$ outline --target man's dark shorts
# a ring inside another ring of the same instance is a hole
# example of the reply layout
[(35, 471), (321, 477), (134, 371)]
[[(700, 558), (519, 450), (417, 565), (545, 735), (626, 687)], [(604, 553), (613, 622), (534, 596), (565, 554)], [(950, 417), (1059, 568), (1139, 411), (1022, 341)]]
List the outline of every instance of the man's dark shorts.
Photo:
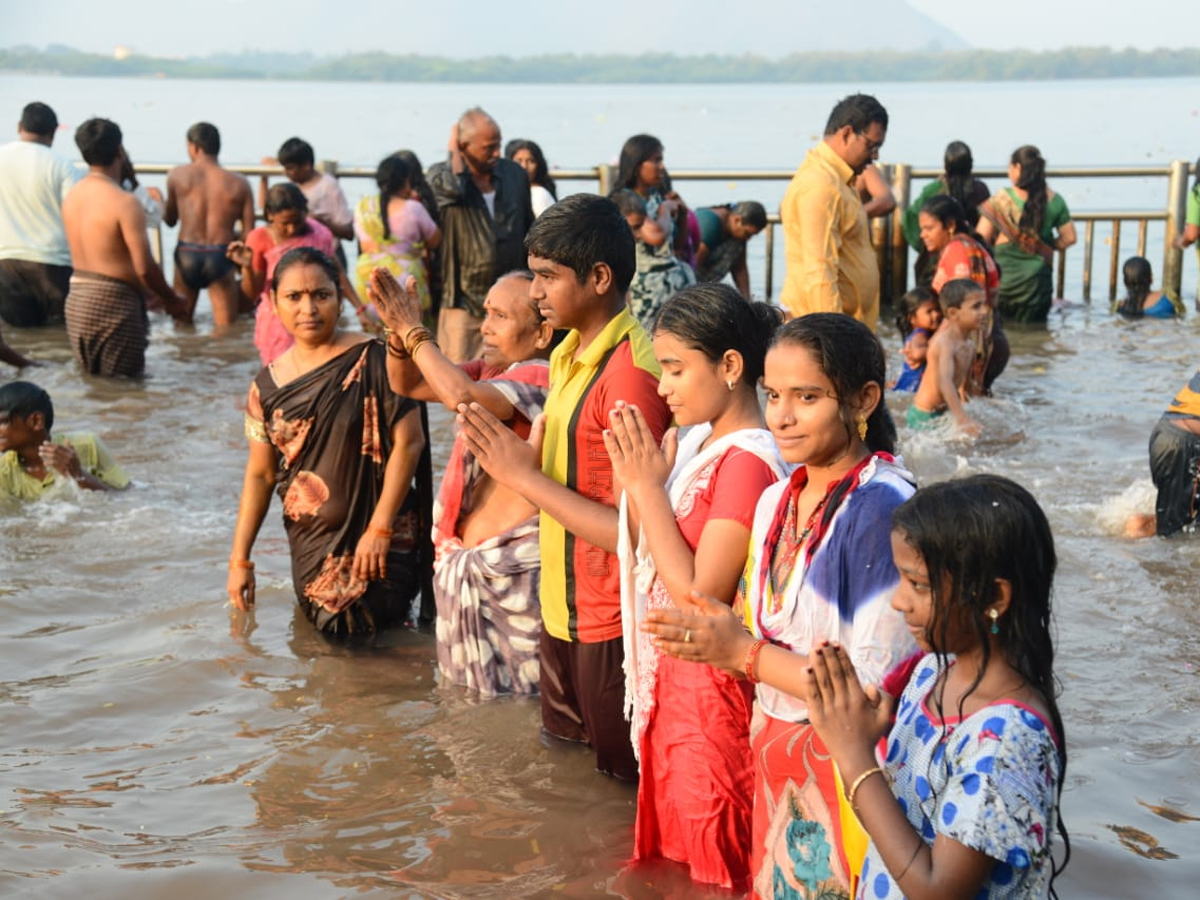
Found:
[(65, 301), (73, 268), (14, 259), (2, 259), (0, 263), (0, 319), (14, 327), (37, 327), (62, 323)]
[(221, 279), (233, 268), (233, 263), (226, 257), (226, 246), (180, 242), (176, 247), (174, 257), (176, 266), (188, 288), (194, 291), (198, 291)]
[(1195, 526), (1200, 508), (1200, 435), (1175, 426), (1168, 417), (1162, 417), (1152, 431), (1149, 443), (1150, 466), (1153, 481), (1157, 489), (1156, 512), (1156, 528), (1158, 536), (1166, 536), (1178, 532), (1187, 526)]

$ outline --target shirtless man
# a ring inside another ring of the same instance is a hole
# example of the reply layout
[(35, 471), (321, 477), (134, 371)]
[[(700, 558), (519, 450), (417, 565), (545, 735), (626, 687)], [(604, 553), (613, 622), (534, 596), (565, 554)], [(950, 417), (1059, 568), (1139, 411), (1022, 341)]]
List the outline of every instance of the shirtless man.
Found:
[(187, 301), (172, 290), (152, 254), (146, 231), (145, 214), (137, 197), (121, 188), (119, 181), (125, 158), (121, 131), (114, 122), (93, 117), (76, 130), (75, 141), (89, 167), (88, 173), (68, 194), (61, 209), (74, 268), (65, 305), (66, 327), (74, 355), (87, 373), (139, 377), (144, 370), (144, 355), (148, 330), (144, 290), (175, 318), (186, 320), (191, 316)]
[(907, 415), (907, 425), (914, 430), (926, 430), (932, 427), (934, 421), (949, 410), (962, 430), (972, 436), (978, 436), (982, 427), (964, 411), (967, 400), (966, 379), (975, 358), (975, 334), (983, 324), (987, 312), (986, 293), (973, 279), (955, 279), (944, 285), (938, 297), (945, 319), (929, 342), (925, 370)]
[(226, 256), (226, 248), (235, 236), (235, 224), (240, 221), (243, 240), (255, 226), (255, 213), (251, 189), (245, 177), (224, 170), (219, 163), (220, 138), (218, 130), (208, 122), (194, 124), (187, 132), (187, 147), (190, 163), (173, 169), (168, 175), (166, 208), (163, 219), (168, 226), (180, 225), (175, 256), (175, 288), (187, 299), (187, 318), (191, 318), (201, 289), (208, 288), (215, 326), (232, 323), (239, 311), (239, 293), (235, 278), (236, 269)]

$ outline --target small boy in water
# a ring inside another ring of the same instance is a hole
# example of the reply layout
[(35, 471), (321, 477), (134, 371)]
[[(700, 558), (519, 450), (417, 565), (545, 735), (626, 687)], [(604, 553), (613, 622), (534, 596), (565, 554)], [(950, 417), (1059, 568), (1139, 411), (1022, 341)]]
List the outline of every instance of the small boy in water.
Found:
[[(301, 138), (293, 137), (284, 142), (278, 150), (277, 158), (265, 157), (262, 161), (263, 165), (281, 165), (288, 179), (299, 187), (308, 201), (308, 215), (316, 219), (328, 228), (340, 240), (354, 240), (353, 216), (344, 193), (337, 178), (325, 172), (318, 172), (315, 168), (315, 154), (312, 146)], [(265, 175), (260, 178), (259, 207), (265, 207), (268, 179)], [(339, 260), (345, 268), (345, 259), (341, 257), (341, 249), (339, 244)]]
[(54, 413), (50, 398), (45, 390), (29, 382), (17, 381), (0, 387), (0, 496), (12, 496), (22, 499), (37, 499), (60, 479), (70, 479), (86, 490), (121, 490), (128, 486), (129, 478), (115, 462), (98, 437), (89, 433), (78, 433), (51, 438)]
[(964, 409), (967, 398), (965, 385), (975, 354), (974, 336), (983, 323), (986, 313), (986, 294), (979, 284), (970, 279), (955, 279), (946, 284), (939, 295), (944, 321), (929, 342), (925, 369), (907, 417), (907, 425), (914, 430), (928, 430), (936, 419), (950, 411), (961, 429), (973, 436), (980, 434), (980, 425), (969, 417)]

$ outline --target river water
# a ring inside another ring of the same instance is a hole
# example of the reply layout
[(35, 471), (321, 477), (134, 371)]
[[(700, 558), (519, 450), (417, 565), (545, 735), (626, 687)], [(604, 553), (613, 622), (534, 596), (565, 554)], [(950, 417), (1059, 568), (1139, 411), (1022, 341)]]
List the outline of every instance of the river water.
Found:
[[(588, 752), (541, 745), (536, 700), (479, 701), (434, 683), (432, 639), (412, 632), (385, 633), (373, 646), (353, 650), (325, 643), (296, 612), (278, 506), (272, 508), (256, 548), (260, 589), (256, 613), (236, 614), (224, 604), (223, 585), (245, 454), (240, 404), (257, 367), (249, 322), (215, 337), (203, 305), (194, 330), (155, 320), (145, 381), (116, 383), (79, 376), (61, 332), (5, 329), (9, 342), (49, 364), (28, 373), (55, 397), (58, 429), (98, 431), (136, 483), (121, 495), (67, 494), (27, 505), (0, 500), (0, 890), (4, 897), (336, 898), (721, 897), (689, 884), (670, 866), (624, 873), (635, 809), (633, 789), (594, 774)], [(1049, 512), (1061, 560), (1056, 592), (1059, 672), (1070, 759), (1063, 804), (1075, 855), (1059, 886), (1062, 897), (1191, 897), (1200, 874), (1200, 756), (1194, 726), (1200, 702), (1200, 540), (1127, 541), (1120, 533), (1124, 515), (1152, 504), (1145, 439), (1163, 407), (1200, 361), (1197, 321), (1120, 323), (1099, 303), (1054, 313), (1047, 329), (1010, 329), (1014, 357), (993, 399), (972, 405), (987, 431), (976, 445), (902, 432), (905, 456), (923, 482), (979, 470), (1006, 474), (1029, 486)], [(646, 129), (662, 135), (673, 166), (792, 167), (845, 86), (635, 87), (315, 85), (11, 78), (0, 79), (0, 107), (13, 115), (31, 98), (45, 99), (70, 125), (96, 112), (119, 120), (139, 162), (178, 161), (186, 124), (209, 116), (225, 130), (228, 162), (253, 162), (293, 132), (310, 136), (321, 155), (366, 165), (394, 146), (411, 145), (432, 159), (457, 111), (480, 101), (508, 128), (533, 135), (563, 167), (609, 160), (627, 134)], [(1128, 164), (1193, 158), (1200, 143), (1193, 103), (1200, 80), (1032, 85), (871, 85), (894, 114), (888, 150), (920, 165), (935, 164), (946, 139), (966, 137), (981, 165), (998, 165), (1014, 144), (1035, 139), (1054, 164)], [(1064, 186), (1074, 208), (1161, 206), (1162, 186)], [(971, 136), (943, 127), (941, 111), (969, 103), (1002, 111), (1032, 108), (1027, 129), (981, 119)], [(1118, 103), (1142, 113), (1138, 129), (1116, 129), (1102, 115)], [(448, 417), (434, 413), (437, 459), (443, 462), (450, 437)], [(697, 201), (718, 200), (727, 185), (695, 185)], [(1185, 287), (1194, 293), (1196, 259), (1188, 254)]]

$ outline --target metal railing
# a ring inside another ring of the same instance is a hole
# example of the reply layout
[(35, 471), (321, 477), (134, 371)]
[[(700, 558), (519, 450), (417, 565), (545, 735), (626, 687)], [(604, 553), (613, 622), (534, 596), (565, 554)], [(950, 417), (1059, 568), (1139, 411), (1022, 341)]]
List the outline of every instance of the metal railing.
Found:
[[(1091, 167), (1048, 169), (1047, 180), (1074, 178), (1165, 178), (1168, 184), (1163, 208), (1119, 211), (1073, 211), (1072, 220), (1083, 225), (1082, 298), (1091, 303), (1097, 223), (1110, 223), (1108, 281), (1108, 300), (1114, 302), (1120, 282), (1120, 252), (1122, 223), (1137, 223), (1137, 255), (1146, 256), (1150, 222), (1165, 222), (1162, 252), (1162, 288), (1175, 302), (1181, 301), (1184, 252), (1173, 245), (1185, 224), (1189, 162), (1176, 160), (1165, 166)], [(903, 233), (904, 214), (911, 201), (913, 181), (939, 178), (943, 170), (900, 164), (878, 164), (898, 203), (892, 214), (871, 220), (872, 239), (880, 266), (882, 297), (895, 299), (908, 288), (909, 248)], [(717, 181), (758, 182), (789, 182), (795, 170), (720, 170), (672, 170), (673, 183)], [(610, 193), (616, 174), (615, 166), (603, 164), (590, 168), (553, 170), (556, 182), (589, 182), (600, 195)], [(772, 298), (776, 250), (776, 227), (782, 223), (778, 213), (772, 213), (764, 230), (764, 279), (766, 300)], [(374, 167), (341, 167), (336, 160), (322, 160), (317, 168), (339, 178), (374, 180)], [(258, 165), (227, 165), (227, 169), (248, 176), (283, 177), (283, 170), (277, 167)], [(1056, 252), (1056, 287), (1058, 296), (1063, 296), (1066, 278), (1068, 250)], [(138, 173), (163, 175), (175, 164), (138, 164)], [(975, 169), (976, 178), (1007, 179), (1007, 169)], [(152, 243), (160, 262), (162, 257), (161, 226)]]

